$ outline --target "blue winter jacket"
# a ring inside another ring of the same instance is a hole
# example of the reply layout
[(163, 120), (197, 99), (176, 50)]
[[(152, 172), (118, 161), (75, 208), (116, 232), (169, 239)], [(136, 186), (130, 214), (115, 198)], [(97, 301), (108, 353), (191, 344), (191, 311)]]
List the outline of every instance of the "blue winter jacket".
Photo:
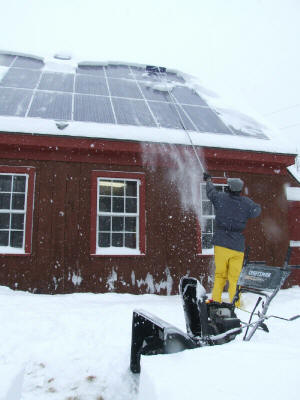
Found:
[(216, 226), (213, 238), (213, 244), (216, 245), (243, 252), (245, 248), (245, 239), (243, 233), (247, 222), (249, 218), (254, 218), (260, 215), (261, 211), (261, 207), (249, 198), (238, 194), (217, 191), (212, 182), (207, 180), (206, 187), (207, 196), (214, 206), (216, 216), (215, 220)]

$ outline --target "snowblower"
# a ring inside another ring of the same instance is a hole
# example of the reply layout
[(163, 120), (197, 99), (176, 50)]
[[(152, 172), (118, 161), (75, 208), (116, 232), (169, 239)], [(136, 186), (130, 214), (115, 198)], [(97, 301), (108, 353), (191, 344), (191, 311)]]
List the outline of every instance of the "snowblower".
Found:
[[(182, 299), (187, 333), (147, 312), (140, 310), (133, 310), (130, 369), (134, 373), (141, 373), (140, 360), (142, 355), (169, 354), (205, 346), (221, 345), (231, 341), (246, 328), (243, 340), (248, 341), (252, 338), (257, 329), (262, 329), (266, 332), (270, 331), (264, 321), (270, 318), (278, 318), (288, 321), (296, 320), (300, 315), (295, 316), (288, 319), (272, 315), (267, 317), (267, 311), (270, 303), (280, 289), (291, 272), (291, 268), (300, 268), (288, 266), (290, 252), (289, 248), (283, 268), (268, 266), (263, 262), (247, 262), (249, 257), (245, 256), (243, 268), (238, 281), (237, 290), (232, 303), (218, 303), (207, 299), (206, 292), (204, 288), (196, 278), (190, 277), (182, 277), (180, 281), (179, 290)], [(242, 322), (235, 313), (235, 303), (239, 298), (240, 294), (247, 292), (257, 294), (258, 299), (251, 313), (248, 323)], [(257, 320), (252, 322), (253, 315), (259, 316)], [(260, 303), (262, 311), (255, 312)]]

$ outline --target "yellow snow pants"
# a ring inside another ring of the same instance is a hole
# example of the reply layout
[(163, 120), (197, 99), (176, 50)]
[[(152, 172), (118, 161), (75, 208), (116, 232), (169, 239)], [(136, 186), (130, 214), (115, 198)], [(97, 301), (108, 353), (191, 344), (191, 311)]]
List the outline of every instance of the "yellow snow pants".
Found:
[[(228, 292), (229, 294), (230, 302), (232, 302), (234, 296), (236, 291), (237, 282), (242, 268), (243, 263), (244, 253), (239, 251), (229, 249), (224, 247), (218, 246), (214, 246), (215, 266), (215, 274), (214, 285), (212, 293), (212, 299), (217, 302), (222, 302), (221, 298), (223, 290), (227, 280), (228, 280), (229, 284)], [(236, 306), (240, 307), (240, 300), (236, 301)]]

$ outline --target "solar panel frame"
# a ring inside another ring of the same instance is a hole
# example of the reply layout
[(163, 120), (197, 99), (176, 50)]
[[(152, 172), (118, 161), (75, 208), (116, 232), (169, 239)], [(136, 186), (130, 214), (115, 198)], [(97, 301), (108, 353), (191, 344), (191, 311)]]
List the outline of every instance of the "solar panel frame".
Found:
[(44, 65), (44, 63), (42, 60), (24, 56), (18, 56), (14, 61), (12, 65), (12, 67), (16, 67), (30, 69), (42, 69)]
[(189, 119), (181, 112), (179, 110), (173, 103), (162, 102), (152, 101), (147, 101), (152, 111), (160, 126), (163, 127), (173, 129), (182, 129), (184, 128), (188, 130), (195, 130), (195, 128)]
[(113, 105), (117, 121), (118, 124), (122, 124), (153, 127), (156, 127), (157, 125), (145, 101), (143, 100), (128, 99), (120, 98), (112, 98)]
[(100, 95), (109, 96), (109, 93), (107, 83), (105, 77), (90, 75), (81, 75), (77, 74), (75, 78), (75, 86), (74, 91), (75, 93), (91, 95)]
[(41, 77), (38, 87), (39, 90), (57, 91), (66, 92), (73, 92), (73, 88), (75, 76), (74, 74), (69, 74), (53, 72), (44, 72)]
[(171, 92), (172, 94), (175, 98), (178, 103), (183, 104), (189, 104), (194, 105), (207, 106), (207, 103), (192, 89), (188, 87), (179, 85), (181, 86), (174, 86), (174, 87)]
[(182, 107), (187, 114), (193, 121), (200, 133), (201, 132), (207, 132), (219, 134), (233, 134), (226, 126), (216, 114), (210, 108), (206, 107), (187, 105), (182, 105)]
[(40, 71), (28, 69), (18, 68), (10, 68), (0, 82), (0, 86), (5, 87), (10, 87), (30, 89), (34, 89), (39, 81), (41, 75)]
[(80, 94), (74, 94), (74, 109), (73, 120), (76, 121), (92, 122), (101, 123), (108, 123), (113, 124), (115, 123), (114, 114), (112, 107), (111, 102), (109, 97), (99, 96), (84, 95)]
[(21, 89), (11, 88), (6, 88), (0, 87), (0, 115), (24, 117), (28, 108), (33, 92), (32, 90)]
[(125, 65), (116, 65), (109, 64), (109, 65), (104, 67), (105, 72), (107, 76), (107, 77), (114, 78), (118, 78), (135, 79), (135, 78), (129, 66)]
[(168, 91), (165, 91), (156, 89), (152, 86), (150, 86), (154, 84), (152, 83), (148, 84), (143, 82), (139, 82), (139, 85), (141, 89), (143, 94), (147, 100), (152, 100), (168, 102), (172, 102), (172, 100)]
[(120, 97), (138, 99), (142, 99), (143, 97), (139, 88), (136, 82), (137, 81), (131, 80), (121, 79), (111, 78), (107, 78), (108, 83), (110, 92), (112, 97)]
[(104, 68), (103, 66), (91, 65), (78, 65), (76, 72), (78, 74), (90, 75), (94, 75), (104, 77), (105, 75)]
[(28, 117), (36, 117), (49, 119), (60, 120), (72, 120), (72, 94), (66, 93), (51, 92), (47, 92), (37, 91), (34, 97), (28, 112)]
[(5, 54), (0, 54), (0, 65), (3, 66), (7, 66), (7, 67), (11, 66), (12, 63), (16, 57), (17, 56)]

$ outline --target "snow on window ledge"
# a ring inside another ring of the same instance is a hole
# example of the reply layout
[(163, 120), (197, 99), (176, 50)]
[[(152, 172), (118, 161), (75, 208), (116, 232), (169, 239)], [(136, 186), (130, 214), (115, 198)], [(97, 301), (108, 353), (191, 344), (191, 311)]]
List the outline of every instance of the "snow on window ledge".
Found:
[(0, 254), (28, 254), (26, 253), (25, 253), (24, 249), (16, 248), (8, 246), (0, 246)]
[(122, 247), (108, 247), (106, 248), (99, 248), (97, 249), (95, 254), (91, 254), (94, 255), (107, 255), (114, 256), (123, 255), (128, 256), (137, 255), (141, 255), (143, 254), (139, 250)]
[(214, 255), (214, 249), (212, 248), (208, 249), (202, 249), (202, 252), (197, 254), (200, 256), (203, 255)]

